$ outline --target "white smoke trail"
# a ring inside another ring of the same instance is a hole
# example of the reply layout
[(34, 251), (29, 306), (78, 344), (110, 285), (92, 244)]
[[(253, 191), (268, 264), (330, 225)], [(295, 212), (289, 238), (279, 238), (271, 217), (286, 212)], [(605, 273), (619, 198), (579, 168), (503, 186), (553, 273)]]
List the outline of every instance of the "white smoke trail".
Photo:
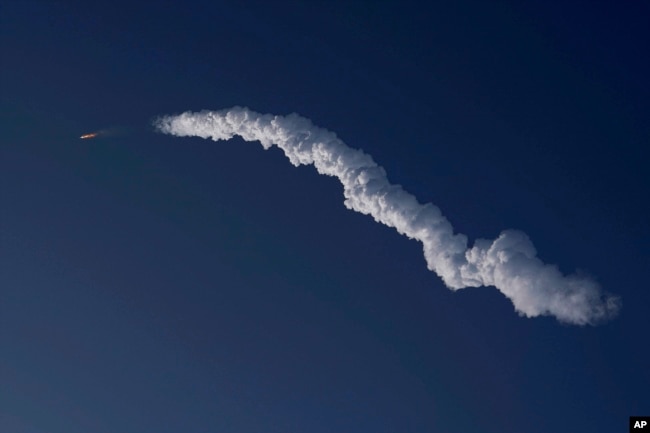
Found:
[(439, 275), (450, 289), (455, 290), (467, 287), (494, 286), (513, 302), (516, 312), (525, 316), (552, 315), (562, 322), (581, 325), (598, 323), (615, 316), (620, 308), (620, 299), (603, 293), (595, 281), (573, 275), (565, 276), (553, 265), (544, 264), (536, 255), (536, 250), (526, 234), (513, 230), (506, 230), (494, 241), (479, 239), (469, 250), (466, 235), (453, 233), (453, 227), (437, 207), (431, 204), (421, 204), (400, 186), (389, 184), (385, 170), (363, 151), (350, 148), (332, 132), (315, 126), (307, 119), (294, 114), (287, 116), (262, 115), (245, 108), (235, 107), (229, 110), (192, 112), (158, 118), (153, 125), (161, 132), (178, 136), (196, 136), (216, 140), (227, 140), (237, 135), (248, 141), (259, 141), (266, 150), (274, 145), (282, 149), (293, 165), (313, 164), (319, 173), (338, 178), (343, 185), (346, 207), (361, 213), (371, 215), (374, 219), (423, 244), (425, 258), (429, 269)]

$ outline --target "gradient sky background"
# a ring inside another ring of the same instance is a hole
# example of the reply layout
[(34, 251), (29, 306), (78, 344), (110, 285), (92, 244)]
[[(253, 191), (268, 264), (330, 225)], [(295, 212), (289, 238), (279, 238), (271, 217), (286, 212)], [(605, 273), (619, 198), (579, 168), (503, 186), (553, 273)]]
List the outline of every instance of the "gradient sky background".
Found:
[[(450, 2), (425, 8), (416, 3), (247, 3), (215, 1), (200, 5), (151, 2), (114, 5), (17, 2), (0, 3), (0, 129), (0, 431), (18, 433), (339, 432), (626, 432), (629, 415), (650, 415), (650, 346), (648, 155), (650, 132), (648, 2), (603, 5), (592, 2)], [(599, 327), (566, 326), (549, 317), (526, 319), (493, 287), (450, 292), (425, 265), (420, 245), (344, 207), (340, 184), (308, 167), (293, 168), (280, 151), (237, 140), (221, 143), (153, 134), (150, 123), (155, 116), (190, 110), (229, 108), (235, 104), (278, 115), (297, 112), (373, 156), (391, 178), (422, 201), (437, 204), (458, 231), (471, 238), (494, 238), (502, 229), (517, 228), (529, 234), (542, 259), (568, 273), (580, 270), (623, 299), (621, 316)], [(88, 142), (79, 135), (105, 128), (113, 133)]]

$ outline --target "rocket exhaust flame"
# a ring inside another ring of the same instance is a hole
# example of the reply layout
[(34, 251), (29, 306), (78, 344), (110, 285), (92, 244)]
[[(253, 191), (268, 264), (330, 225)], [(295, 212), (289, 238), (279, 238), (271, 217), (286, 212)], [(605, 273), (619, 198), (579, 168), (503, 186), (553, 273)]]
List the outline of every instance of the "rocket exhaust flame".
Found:
[(99, 132), (95, 132), (93, 133), (85, 134), (80, 137), (80, 139), (89, 139), (97, 137), (99, 134)]

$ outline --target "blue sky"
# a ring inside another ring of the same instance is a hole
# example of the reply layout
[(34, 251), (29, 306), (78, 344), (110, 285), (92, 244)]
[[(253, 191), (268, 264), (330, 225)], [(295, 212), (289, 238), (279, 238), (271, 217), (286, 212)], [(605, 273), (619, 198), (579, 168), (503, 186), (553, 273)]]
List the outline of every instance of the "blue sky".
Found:
[[(0, 430), (16, 432), (520, 432), (624, 431), (629, 415), (650, 414), (647, 333), (650, 325), (645, 270), (650, 268), (646, 169), (649, 129), (646, 6), (517, 4), (463, 1), (452, 6), (387, 3), (168, 3), (116, 5), (3, 2), (0, 16), (2, 140), (0, 174)], [(281, 115), (295, 112), (334, 132), (351, 147), (363, 149), (387, 170), (389, 179), (420, 199), (437, 205), (459, 233), (490, 240), (509, 227), (527, 232), (544, 262), (557, 264), (564, 273), (581, 272), (623, 300), (620, 316), (600, 326), (570, 326), (549, 317), (528, 319), (516, 315), (510, 301), (490, 286), (452, 292), (426, 267), (420, 245), (344, 207), (341, 184), (309, 167), (293, 167), (280, 151), (237, 139), (221, 142), (158, 135), (150, 125), (156, 116), (191, 110), (228, 108), (235, 105)], [(97, 130), (112, 132), (93, 140), (78, 140), (79, 135)]]

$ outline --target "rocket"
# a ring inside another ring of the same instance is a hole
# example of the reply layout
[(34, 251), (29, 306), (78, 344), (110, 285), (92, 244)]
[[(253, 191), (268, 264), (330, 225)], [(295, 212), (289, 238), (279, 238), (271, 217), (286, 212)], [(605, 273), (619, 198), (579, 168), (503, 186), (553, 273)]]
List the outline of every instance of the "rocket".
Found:
[(85, 134), (80, 137), (80, 139), (88, 139), (96, 137), (99, 135), (99, 132), (95, 132), (91, 133)]

